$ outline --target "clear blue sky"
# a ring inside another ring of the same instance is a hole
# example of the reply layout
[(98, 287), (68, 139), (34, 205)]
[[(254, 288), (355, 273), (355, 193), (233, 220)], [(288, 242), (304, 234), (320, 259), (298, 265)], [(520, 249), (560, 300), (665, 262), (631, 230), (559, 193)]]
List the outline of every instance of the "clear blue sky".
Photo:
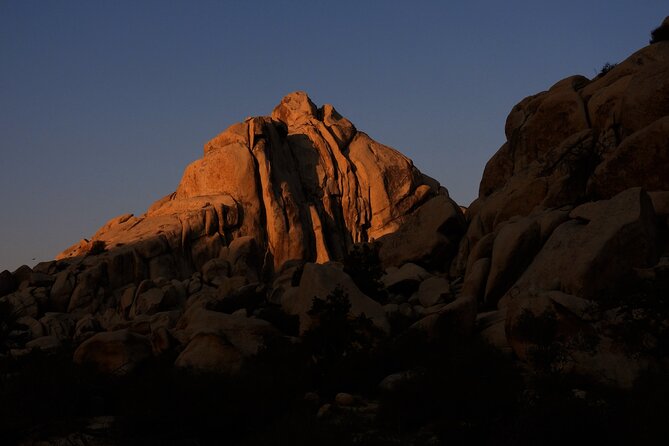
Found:
[(648, 42), (649, 33), (669, 12), (667, 0), (659, 1), (341, 1), (60, 1), (0, 0), (0, 271), (48, 259), (77, 240), (89, 236), (110, 218), (126, 212), (141, 214), (155, 200), (175, 190), (185, 165), (202, 155), (202, 144), (231, 124), (251, 115), (267, 115), (286, 93), (305, 89), (317, 104), (331, 103), (368, 135), (407, 154), (422, 171), (438, 179), (459, 203), (466, 205), (475, 197), (485, 163), (504, 141), (504, 120), (512, 106), (526, 96), (543, 90), (572, 73), (592, 77), (605, 62), (617, 62)]

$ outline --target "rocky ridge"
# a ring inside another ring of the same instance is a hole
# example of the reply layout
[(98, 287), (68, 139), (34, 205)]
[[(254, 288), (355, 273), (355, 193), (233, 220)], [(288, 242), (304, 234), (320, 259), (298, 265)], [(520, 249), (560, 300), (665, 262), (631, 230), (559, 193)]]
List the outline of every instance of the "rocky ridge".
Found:
[[(659, 302), (666, 283), (669, 248), (667, 244), (667, 204), (669, 184), (669, 42), (660, 41), (645, 47), (591, 80), (577, 75), (558, 82), (551, 89), (521, 100), (506, 118), (506, 142), (486, 165), (478, 197), (467, 210), (468, 228), (450, 272), (473, 284), (480, 308), (499, 315), (494, 325), (483, 330), (498, 344), (509, 345), (517, 356), (528, 360), (528, 353), (547, 348), (545, 344), (560, 345), (562, 350), (553, 366), (582, 373), (609, 384), (631, 386), (640, 373), (661, 365), (651, 358), (658, 352), (648, 345), (657, 346), (664, 334), (647, 331), (646, 347), (632, 346), (619, 333), (624, 322), (655, 311), (639, 304), (640, 294)], [(538, 340), (521, 328), (534, 319), (553, 327), (549, 339)], [(579, 342), (588, 337), (593, 343)]]

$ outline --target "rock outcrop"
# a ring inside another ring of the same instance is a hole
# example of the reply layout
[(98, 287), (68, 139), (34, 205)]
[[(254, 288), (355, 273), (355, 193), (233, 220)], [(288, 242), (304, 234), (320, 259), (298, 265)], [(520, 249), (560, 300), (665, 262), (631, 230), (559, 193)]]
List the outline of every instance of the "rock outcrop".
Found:
[[(481, 181), (479, 197), (469, 208), (468, 217), (471, 222), (464, 247), (468, 252), (478, 240), (515, 215), (528, 216), (533, 210), (572, 206), (589, 201), (609, 198), (631, 187), (642, 187), (648, 191), (669, 189), (667, 150), (667, 125), (669, 86), (667, 74), (669, 63), (669, 43), (660, 42), (641, 49), (607, 72), (591, 80), (581, 76), (572, 76), (557, 83), (548, 90), (525, 99), (515, 106), (507, 119), (505, 129), (507, 141), (487, 164)], [(461, 272), (465, 255), (454, 265)]]
[[(398, 230), (416, 208), (436, 198), (440, 201), (434, 207), (457, 222), (461, 212), (437, 182), (420, 173), (408, 158), (391, 148), (378, 143), (356, 128), (329, 104), (318, 109), (302, 91), (285, 96), (269, 117), (250, 118), (231, 127), (204, 145), (204, 156), (187, 167), (176, 191), (157, 202), (143, 216), (124, 215), (110, 221), (95, 234), (90, 242), (83, 242), (63, 252), (59, 258), (84, 255), (96, 244), (114, 252), (113, 263), (128, 270), (118, 273), (139, 276), (148, 271), (149, 277), (187, 275), (199, 268), (238, 237), (252, 236), (269, 258), (261, 259), (267, 268), (280, 266), (287, 261), (297, 259), (320, 262), (340, 260), (354, 243), (373, 241)], [(451, 249), (457, 240), (451, 239)]]
[[(621, 327), (630, 304), (623, 304), (655, 280), (654, 273), (643, 274), (667, 256), (667, 220), (663, 213), (663, 198), (669, 188), (669, 42), (660, 41), (642, 49), (592, 80), (576, 75), (558, 82), (547, 91), (524, 99), (514, 107), (506, 121), (506, 142), (488, 163), (482, 177), (479, 196), (467, 210), (468, 227), (450, 271), (453, 277), (464, 276), (466, 294), (475, 294), (481, 309), (498, 310), (506, 320), (507, 341), (519, 358), (532, 362), (532, 353), (545, 348), (531, 330), (539, 326), (552, 327), (552, 341), (562, 346), (561, 358), (572, 358), (560, 367), (581, 373), (609, 384), (630, 386), (649, 361), (622, 351), (623, 339), (612, 340), (609, 335)], [(585, 351), (575, 339), (596, 339), (599, 347)], [(618, 373), (622, 368), (630, 373)]]
[[(301, 91), (285, 97), (269, 116), (250, 118), (227, 129), (204, 146), (204, 156), (187, 167), (176, 191), (157, 202), (142, 216), (124, 215), (111, 220), (89, 240), (82, 240), (52, 261), (0, 273), (0, 363), (9, 424), (23, 418), (56, 433), (58, 425), (42, 424), (41, 406), (67, 400), (61, 419), (76, 407), (94, 411), (139, 403), (115, 428), (142, 425), (141, 413), (175, 426), (189, 444), (199, 441), (186, 421), (190, 413), (198, 430), (206, 418), (215, 424), (216, 442), (236, 428), (283, 438), (274, 428), (285, 422), (305, 440), (303, 424), (328, 423), (327, 435), (363, 443), (435, 444), (456, 438), (532, 444), (567, 425), (562, 438), (586, 438), (580, 428), (601, 421), (595, 438), (620, 439), (612, 425), (635, 424), (628, 443), (643, 440), (649, 419), (657, 418), (659, 438), (667, 425), (656, 401), (666, 400), (669, 352), (669, 17), (652, 35), (652, 44), (591, 80), (575, 75), (515, 105), (506, 122), (506, 142), (485, 166), (478, 198), (467, 209), (457, 206), (437, 182), (421, 174), (405, 156), (370, 139), (328, 105), (318, 108)], [(89, 425), (84, 434), (58, 439), (70, 443), (109, 444)], [(151, 430), (135, 443), (176, 440)], [(402, 437), (376, 437), (399, 419)], [(25, 387), (49, 385), (66, 389), (42, 394)], [(335, 436), (334, 426), (345, 427), (347, 436)], [(605, 387), (628, 388), (632, 393), (611, 392)], [(349, 430), (353, 425), (367, 431), (363, 437)], [(521, 436), (535, 424), (538, 433)], [(199, 399), (213, 403), (197, 408)]]
[[(365, 328), (367, 336), (452, 347), (475, 332), (496, 347), (536, 367), (554, 367), (617, 386), (630, 386), (645, 369), (662, 366), (656, 353), (669, 334), (669, 316), (656, 308), (669, 282), (669, 63), (669, 42), (660, 39), (592, 80), (574, 75), (515, 105), (506, 122), (506, 142), (485, 166), (478, 197), (465, 212), (436, 181), (424, 175), (402, 154), (369, 138), (327, 104), (318, 109), (302, 91), (286, 96), (269, 116), (249, 118), (228, 128), (204, 146), (204, 156), (187, 167), (176, 191), (153, 204), (143, 216), (124, 215), (111, 220), (92, 237), (65, 250), (57, 260), (0, 274), (0, 303), (16, 316), (3, 342), (16, 356), (36, 349), (48, 353), (73, 343), (75, 361), (108, 373), (126, 373), (153, 357), (169, 357), (176, 367), (233, 375), (276, 342), (294, 344), (334, 314)], [(640, 320), (650, 327), (640, 347), (619, 334)]]
[[(265, 340), (282, 340), (288, 335), (303, 335), (318, 325), (310, 313), (316, 299), (324, 300), (340, 290), (350, 305), (350, 317), (368, 319), (383, 336), (392, 335), (389, 319), (401, 314), (409, 324), (439, 312), (441, 322), (458, 314), (459, 303), (439, 311), (455, 298), (445, 277), (434, 277), (422, 267), (444, 274), (466, 228), (463, 213), (436, 181), (420, 173), (404, 155), (369, 138), (327, 104), (318, 109), (303, 91), (287, 95), (269, 116), (250, 118), (232, 126), (204, 145), (204, 156), (187, 167), (175, 192), (155, 202), (143, 216), (123, 215), (110, 220), (89, 240), (83, 240), (64, 251), (53, 261), (0, 274), (0, 299), (12, 307), (23, 322), (9, 343), (17, 351), (25, 351), (26, 341), (36, 348), (75, 343), (75, 362), (90, 365), (105, 373), (126, 373), (144, 361), (172, 352), (177, 367), (227, 374), (239, 373), (244, 363), (264, 348)], [(403, 271), (422, 270), (409, 288), (390, 285), (396, 303), (385, 307), (386, 286), (360, 274), (350, 274), (352, 266), (343, 264), (353, 247), (360, 244), (374, 245), (373, 255), (357, 266)], [(296, 317), (296, 332), (284, 324), (282, 332), (272, 324)], [(462, 326), (472, 326), (476, 314), (465, 312)], [(46, 334), (50, 339), (35, 342)]]

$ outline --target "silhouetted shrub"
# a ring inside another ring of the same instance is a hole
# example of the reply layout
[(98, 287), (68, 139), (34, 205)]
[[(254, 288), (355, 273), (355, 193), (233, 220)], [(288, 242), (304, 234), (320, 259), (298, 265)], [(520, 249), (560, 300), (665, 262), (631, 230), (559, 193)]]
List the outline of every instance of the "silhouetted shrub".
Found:
[(102, 253), (106, 251), (106, 242), (101, 240), (95, 240), (97, 241), (93, 241), (87, 255), (97, 255)]
[(655, 29), (651, 33), (651, 38), (649, 42), (651, 44), (657, 43), (661, 41), (665, 41), (669, 40), (669, 21), (665, 20), (666, 21), (662, 25)]
[(355, 245), (346, 255), (344, 261), (344, 271), (350, 276), (361, 291), (368, 296), (377, 301), (385, 304), (388, 298), (380, 279), (385, 272), (379, 258), (379, 253), (380, 245), (373, 243), (361, 243)]
[(304, 345), (312, 360), (315, 384), (327, 393), (334, 393), (342, 391), (361, 391), (376, 385), (378, 377), (374, 372), (377, 363), (375, 353), (382, 335), (377, 327), (364, 314), (353, 318), (349, 314), (351, 306), (348, 296), (341, 287), (337, 288), (323, 300), (315, 298), (308, 314), (314, 319), (314, 326), (304, 336)]
[(602, 67), (599, 74), (599, 77), (603, 76), (613, 69), (617, 66), (617, 63), (612, 63), (606, 62)]

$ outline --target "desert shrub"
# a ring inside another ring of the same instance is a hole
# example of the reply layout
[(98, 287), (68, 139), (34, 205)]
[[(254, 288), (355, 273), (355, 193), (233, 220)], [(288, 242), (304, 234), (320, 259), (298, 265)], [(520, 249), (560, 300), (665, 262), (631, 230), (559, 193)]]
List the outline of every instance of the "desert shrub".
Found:
[(314, 298), (309, 314), (314, 320), (314, 327), (304, 334), (304, 345), (311, 359), (315, 385), (329, 395), (342, 391), (364, 391), (376, 385), (380, 379), (376, 370), (380, 362), (376, 360), (376, 352), (383, 335), (378, 328), (374, 326), (370, 319), (362, 315), (355, 317), (349, 315), (351, 305), (348, 296), (340, 286), (323, 300)]
[(379, 258), (379, 253), (380, 245), (373, 243), (362, 243), (354, 245), (344, 258), (344, 271), (350, 276), (361, 291), (368, 296), (377, 301), (383, 303), (387, 302), (387, 295), (380, 280), (381, 276), (385, 273)]
[(600, 70), (599, 75), (599, 77), (603, 76), (613, 69), (617, 66), (617, 63), (612, 63), (606, 62), (602, 67)]
[(87, 254), (88, 255), (97, 255), (102, 253), (106, 251), (106, 242), (101, 240), (95, 240), (97, 241), (93, 241)]
[(651, 44), (657, 43), (661, 41), (665, 41), (669, 40), (669, 21), (665, 20), (665, 21), (662, 25), (655, 29), (651, 33), (651, 38), (649, 42)]

